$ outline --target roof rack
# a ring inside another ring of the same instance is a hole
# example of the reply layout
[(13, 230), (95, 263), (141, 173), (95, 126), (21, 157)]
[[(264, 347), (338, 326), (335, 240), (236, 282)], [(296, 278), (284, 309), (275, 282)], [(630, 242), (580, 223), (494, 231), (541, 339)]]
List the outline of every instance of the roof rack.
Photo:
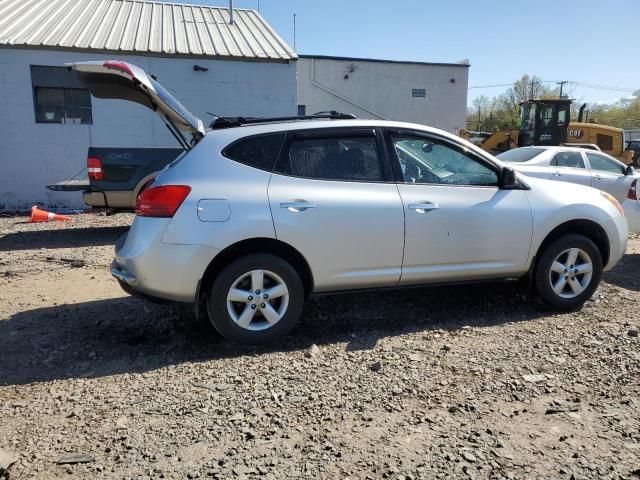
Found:
[(243, 125), (290, 121), (325, 119), (339, 120), (352, 119), (358, 118), (355, 115), (333, 111), (327, 111), (325, 112), (319, 112), (312, 115), (300, 116), (266, 117), (221, 117), (215, 116), (209, 126), (212, 129), (220, 129), (238, 127)]

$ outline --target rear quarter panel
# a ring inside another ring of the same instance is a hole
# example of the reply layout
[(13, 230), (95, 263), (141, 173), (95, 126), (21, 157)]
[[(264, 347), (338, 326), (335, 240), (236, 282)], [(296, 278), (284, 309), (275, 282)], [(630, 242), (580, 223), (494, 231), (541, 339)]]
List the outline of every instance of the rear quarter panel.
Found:
[[(163, 243), (204, 245), (219, 249), (223, 249), (232, 244), (244, 239), (255, 238), (276, 238), (269, 205), (267, 189), (271, 173), (247, 166), (223, 157), (219, 152), (234, 139), (233, 132), (217, 131), (209, 134), (174, 166), (164, 170), (156, 179), (155, 185), (172, 184), (187, 185), (193, 188), (166, 229), (162, 239)], [(202, 202), (201, 205), (224, 203), (230, 214), (218, 217), (216, 221), (203, 221), (208, 215), (198, 215), (198, 205), (201, 200), (214, 200), (222, 202)]]

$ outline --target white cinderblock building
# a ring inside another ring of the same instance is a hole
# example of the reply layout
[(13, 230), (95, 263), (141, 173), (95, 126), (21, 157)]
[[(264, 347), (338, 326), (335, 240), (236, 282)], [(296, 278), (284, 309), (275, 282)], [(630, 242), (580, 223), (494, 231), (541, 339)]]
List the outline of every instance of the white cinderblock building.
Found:
[(313, 113), (326, 110), (335, 110), (352, 113), (361, 118), (386, 119), (413, 122), (436, 127), (455, 133), (465, 126), (467, 107), (467, 96), (469, 63), (465, 61), (460, 63), (433, 63), (338, 57), (300, 55), (298, 62), (298, 96), (299, 112)]

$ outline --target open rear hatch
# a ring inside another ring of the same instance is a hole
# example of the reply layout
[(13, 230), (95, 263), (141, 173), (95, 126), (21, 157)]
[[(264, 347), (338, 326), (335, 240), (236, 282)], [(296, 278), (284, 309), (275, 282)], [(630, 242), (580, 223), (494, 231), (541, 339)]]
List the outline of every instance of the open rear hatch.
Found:
[[(137, 66), (121, 61), (112, 60), (108, 61), (91, 61), (66, 64), (74, 70), (82, 83), (95, 97), (105, 99), (118, 99), (127, 100), (141, 104), (154, 111), (163, 119), (183, 148), (188, 149), (205, 134), (203, 122), (189, 111), (150, 75)], [(192, 134), (192, 139), (188, 142), (183, 133)]]

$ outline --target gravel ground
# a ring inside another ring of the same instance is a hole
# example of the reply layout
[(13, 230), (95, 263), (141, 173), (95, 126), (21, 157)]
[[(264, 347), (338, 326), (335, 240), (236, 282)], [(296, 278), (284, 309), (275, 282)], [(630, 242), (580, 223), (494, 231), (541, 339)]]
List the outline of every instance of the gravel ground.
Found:
[(15, 460), (4, 475), (12, 479), (49, 478), (375, 478), (407, 479), (428, 478), (640, 478), (640, 347), (638, 309), (640, 297), (640, 238), (632, 238), (627, 254), (580, 313), (558, 315), (548, 311), (526, 297), (515, 285), (494, 284), (319, 297), (307, 304), (301, 324), (283, 344), (257, 349), (229, 345), (185, 310), (126, 297), (108, 273), (113, 244), (132, 219), (129, 215), (106, 216), (83, 214), (70, 223), (27, 224), (24, 217), (0, 219), (0, 469)]

